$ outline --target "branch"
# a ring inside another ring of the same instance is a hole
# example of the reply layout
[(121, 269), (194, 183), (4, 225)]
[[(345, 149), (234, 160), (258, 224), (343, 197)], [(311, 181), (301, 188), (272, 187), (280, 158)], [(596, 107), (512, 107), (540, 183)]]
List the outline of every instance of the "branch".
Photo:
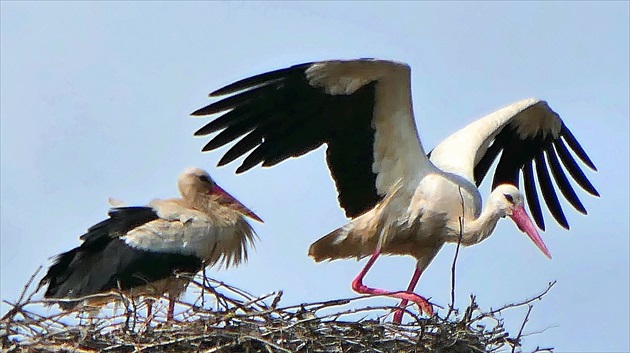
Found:
[[(197, 351), (201, 352), (248, 351), (253, 353), (272, 352), (423, 352), (438, 351), (495, 352), (509, 348), (518, 351), (529, 313), (515, 338), (510, 338), (503, 326), (503, 320), (493, 316), (503, 310), (527, 304), (539, 299), (550, 289), (554, 282), (542, 293), (521, 303), (507, 305), (499, 309), (484, 313), (478, 306), (473, 295), (462, 317), (455, 315), (445, 319), (439, 316), (423, 317), (411, 306), (402, 309), (413, 318), (404, 325), (396, 325), (385, 321), (398, 306), (363, 306), (362, 301), (373, 296), (363, 296), (281, 306), (282, 292), (256, 296), (221, 282), (199, 276), (190, 276), (192, 286), (200, 288), (199, 292), (192, 291), (175, 302), (179, 313), (176, 322), (156, 322), (140, 315), (143, 306), (135, 303), (146, 298), (125, 297), (122, 292), (109, 296), (116, 302), (106, 305), (99, 315), (90, 317), (90, 326), (81, 326), (79, 319), (84, 314), (79, 307), (68, 311), (39, 314), (43, 305), (49, 306), (52, 302), (33, 299), (26, 289), (19, 303), (12, 306), (13, 315), (6, 315), (0, 326), (2, 333), (2, 349), (11, 347), (11, 352), (34, 351), (35, 347), (45, 351), (110, 352), (154, 352)], [(156, 305), (154, 315), (165, 317), (165, 306)], [(215, 302), (223, 305), (220, 310), (212, 309)], [(164, 303), (167, 298), (157, 297), (155, 302)], [(551, 352), (549, 348), (541, 349), (535, 352)], [(208, 295), (215, 300), (207, 300), (201, 297)], [(450, 310), (457, 313), (453, 303)]]
[(451, 300), (448, 312), (446, 318), (449, 318), (454, 309), (455, 303), (455, 291), (456, 269), (456, 265), (459, 252), (463, 235), (464, 218), (465, 212), (463, 195), (460, 187), (458, 187), (461, 203), (462, 211), (462, 215), (458, 218), (459, 222), (459, 236), (451, 268)]
[(503, 311), (507, 309), (518, 307), (525, 305), (527, 305), (537, 300), (542, 300), (542, 297), (548, 293), (551, 289), (557, 282), (555, 279), (553, 282), (550, 282), (545, 290), (539, 294), (531, 298), (524, 300), (520, 302), (508, 304), (503, 306), (498, 309), (492, 310), (491, 309), (487, 314), (494, 315)]

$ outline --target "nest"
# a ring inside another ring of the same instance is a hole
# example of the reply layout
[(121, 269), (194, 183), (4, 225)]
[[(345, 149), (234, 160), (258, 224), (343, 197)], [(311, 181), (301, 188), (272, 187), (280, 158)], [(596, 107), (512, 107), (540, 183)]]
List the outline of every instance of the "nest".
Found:
[[(119, 304), (110, 304), (94, 316), (79, 310), (53, 313), (42, 306), (48, 303), (32, 299), (36, 290), (27, 294), (34, 278), (34, 274), (16, 303), (7, 303), (13, 307), (0, 321), (0, 340), (4, 352), (249, 352), (345, 352), (522, 352), (521, 339), (534, 301), (541, 299), (555, 283), (550, 283), (546, 290), (532, 298), (496, 309), (484, 311), (477, 306), (474, 295), (463, 312), (450, 307), (443, 316), (421, 317), (416, 314), (413, 305), (405, 309), (411, 320), (403, 325), (392, 324), (390, 314), (395, 307), (384, 306), (374, 307), (360, 305), (366, 297), (359, 297), (288, 306), (281, 306), (282, 291), (258, 297), (200, 274), (192, 278), (188, 294), (177, 302), (175, 321), (165, 322), (165, 301), (160, 299), (153, 306), (153, 313), (149, 319), (146, 315), (147, 302), (125, 296), (121, 292)], [(500, 313), (511, 308), (527, 306), (528, 310), (518, 333), (512, 337), (504, 328)], [(534, 352), (552, 352), (552, 348), (537, 348)]]

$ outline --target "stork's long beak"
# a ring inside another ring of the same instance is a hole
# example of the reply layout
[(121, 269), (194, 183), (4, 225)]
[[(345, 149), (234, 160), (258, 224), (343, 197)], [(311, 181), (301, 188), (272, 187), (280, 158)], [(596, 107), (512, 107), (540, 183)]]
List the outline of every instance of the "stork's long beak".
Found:
[(249, 217), (259, 222), (263, 223), (265, 222), (252, 211), (245, 206), (231, 195), (216, 184), (213, 185), (211, 193), (218, 197), (218, 201), (222, 204), (224, 204), (233, 209), (238, 211), (244, 215)]
[(547, 257), (551, 259), (552, 257), (550, 253), (539, 234), (536, 228), (523, 207), (524, 206), (519, 206), (514, 209), (512, 215), (510, 216), (516, 224), (520, 230), (527, 234), (530, 238), (535, 244)]

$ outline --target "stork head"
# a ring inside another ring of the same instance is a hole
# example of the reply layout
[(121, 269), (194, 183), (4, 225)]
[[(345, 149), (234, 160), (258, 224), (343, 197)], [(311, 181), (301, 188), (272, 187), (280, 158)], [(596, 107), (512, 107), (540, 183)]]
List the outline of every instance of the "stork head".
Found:
[(491, 199), (495, 206), (501, 217), (510, 217), (521, 231), (527, 234), (537, 247), (550, 259), (551, 255), (539, 234), (537, 229), (531, 220), (524, 208), (524, 200), (523, 195), (514, 185), (508, 184), (501, 184), (492, 191)]
[(244, 215), (262, 223), (262, 219), (231, 195), (216, 184), (205, 170), (198, 168), (192, 167), (187, 169), (179, 176), (178, 185), (180, 193), (185, 200), (191, 201), (201, 199), (208, 199), (200, 196), (211, 195), (211, 199), (222, 206), (235, 210)]

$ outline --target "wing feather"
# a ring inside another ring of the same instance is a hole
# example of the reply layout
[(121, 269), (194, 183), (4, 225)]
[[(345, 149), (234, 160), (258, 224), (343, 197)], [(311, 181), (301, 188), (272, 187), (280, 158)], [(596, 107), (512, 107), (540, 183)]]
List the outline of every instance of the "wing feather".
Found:
[(263, 136), (261, 131), (254, 130), (246, 135), (229, 149), (220, 160), (218, 163), (218, 166), (222, 166), (230, 163), (253, 149), (261, 143)]
[(538, 193), (536, 189), (536, 185), (534, 177), (533, 170), (531, 163), (526, 163), (523, 167), (524, 184), (525, 192), (526, 199), (533, 217), (537, 225), (541, 230), (545, 230), (545, 225), (542, 210), (538, 196)]
[(555, 181), (561, 192), (567, 201), (578, 211), (583, 214), (587, 214), (586, 210), (572, 187), (570, 182), (564, 173), (561, 166), (554, 148), (550, 148), (546, 150), (547, 154), (547, 160), (549, 163), (550, 168)]
[(502, 151), (504, 145), (500, 142), (494, 141), (496, 142), (492, 143), (485, 154), (474, 169), (474, 178), (478, 187), (487, 174), (490, 168), (495, 161), (498, 156)]
[(213, 92), (208, 96), (215, 97), (225, 95), (260, 85), (273, 83), (276, 81), (283, 81), (288, 76), (297, 71), (302, 71), (311, 66), (314, 62), (310, 62), (291, 66), (288, 68), (284, 68), (261, 74), (240, 80), (228, 85)]
[[(366, 59), (362, 60), (305, 63), (243, 79), (212, 92), (209, 96), (228, 96), (192, 113), (198, 115), (222, 114), (197, 131), (195, 135), (206, 135), (220, 131), (202, 150), (209, 151), (237, 140), (219, 161), (219, 167), (246, 156), (235, 172), (242, 173), (260, 164), (265, 167), (272, 166), (292, 157), (297, 157), (326, 144), (326, 161), (339, 193), (339, 201), (349, 217), (355, 217), (374, 207), (392, 185), (411, 171), (419, 171), (418, 165), (427, 161), (418, 140), (411, 111), (409, 69), (406, 65), (392, 62)], [(411, 136), (402, 144), (401, 137)]]
[(205, 125), (194, 133), (194, 136), (204, 136), (208, 135), (225, 128), (232, 124), (241, 122), (252, 118), (252, 116), (255, 116), (251, 110), (246, 107), (237, 107), (209, 123)]
[(242, 121), (235, 122), (227, 127), (213, 138), (203, 147), (202, 151), (210, 151), (220, 147), (239, 137), (252, 131), (255, 127), (246, 119), (240, 120)]
[(568, 230), (569, 228), (568, 222), (565, 216), (552, 183), (542, 149), (535, 157), (536, 170), (541, 189), (542, 194), (546, 204), (555, 220), (563, 227)]
[(84, 241), (84, 246), (90, 246), (94, 243), (104, 244), (102, 242), (107, 242), (114, 238), (123, 236), (128, 232), (140, 226), (159, 218), (154, 209), (150, 207), (138, 206), (132, 207), (121, 207), (113, 208), (108, 212), (109, 218), (96, 224), (88, 229), (88, 231), (79, 238)]
[(580, 187), (590, 194), (594, 196), (599, 196), (598, 192), (588, 179), (575, 160), (571, 155), (569, 151), (562, 141), (558, 139), (559, 140), (554, 141), (554, 146), (555, 146), (563, 166), (565, 167), (571, 176), (576, 182)]
[[(505, 183), (520, 186), (520, 172), (524, 177), (524, 191), (529, 208), (538, 227), (544, 230), (545, 226), (540, 202), (538, 197), (535, 178), (537, 178), (543, 200), (555, 220), (563, 227), (568, 229), (569, 225), (556, 192), (556, 186), (571, 206), (581, 213), (586, 214), (586, 210), (573, 189), (567, 174), (586, 192), (595, 196), (600, 196), (567, 148), (567, 144), (578, 158), (590, 169), (597, 170), (585, 151), (560, 117), (550, 108), (546, 102), (535, 99), (528, 99), (513, 104), (472, 123), (448, 138), (434, 149), (431, 154), (431, 160), (439, 167), (447, 171), (458, 173), (480, 185), (497, 158), (499, 158), (493, 177), (492, 188)], [(534, 177), (534, 161), (536, 172)], [(553, 182), (550, 175), (550, 170), (553, 177)]]
[(569, 146), (583, 162), (593, 170), (598, 171), (594, 164), (589, 157), (580, 144), (569, 129), (563, 124), (561, 132), (562, 136)]

